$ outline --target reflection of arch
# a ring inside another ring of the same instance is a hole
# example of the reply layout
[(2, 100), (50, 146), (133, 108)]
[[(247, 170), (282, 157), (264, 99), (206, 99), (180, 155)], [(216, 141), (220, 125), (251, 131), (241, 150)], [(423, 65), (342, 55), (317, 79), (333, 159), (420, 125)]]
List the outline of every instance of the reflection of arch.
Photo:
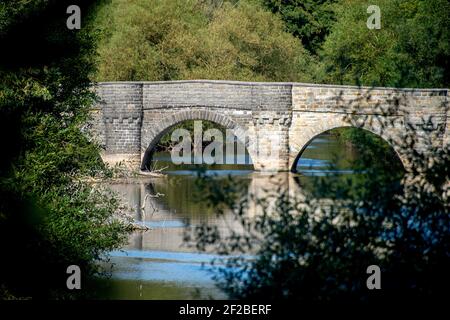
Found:
[(141, 170), (146, 170), (146, 165), (150, 163), (154, 152), (154, 148), (162, 137), (167, 133), (176, 125), (182, 122), (190, 120), (203, 120), (213, 122), (220, 125), (226, 129), (230, 129), (240, 142), (245, 145), (252, 159), (253, 157), (252, 153), (248, 147), (249, 143), (246, 138), (246, 130), (229, 117), (213, 112), (205, 110), (189, 110), (172, 114), (161, 120), (151, 131), (151, 135), (148, 141), (149, 142), (144, 154), (141, 165)]
[(379, 137), (391, 147), (395, 152), (398, 158), (401, 162), (404, 168), (408, 167), (407, 166), (406, 160), (403, 158), (399, 149), (396, 145), (392, 143), (393, 137), (386, 133), (382, 133), (378, 132), (372, 128), (367, 126), (352, 126), (347, 123), (345, 124), (329, 125), (325, 128), (321, 127), (310, 130), (307, 134), (303, 135), (302, 139), (302, 143), (300, 148), (292, 148), (295, 154), (290, 153), (293, 160), (291, 160), (291, 171), (296, 173), (296, 168), (297, 164), (303, 153), (310, 143), (321, 134), (325, 133), (331, 130), (339, 128), (356, 128), (367, 131)]

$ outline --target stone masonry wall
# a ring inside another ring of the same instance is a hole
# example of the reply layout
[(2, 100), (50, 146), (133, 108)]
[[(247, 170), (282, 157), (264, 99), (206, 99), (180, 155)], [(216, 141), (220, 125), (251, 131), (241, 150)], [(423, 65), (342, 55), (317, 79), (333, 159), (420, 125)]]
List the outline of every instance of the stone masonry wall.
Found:
[(292, 108), (293, 116), (292, 124), (290, 128), (290, 166), (295, 166), (296, 158), (312, 139), (319, 134), (334, 128), (348, 126), (358, 126), (379, 135), (387, 141), (400, 153), (399, 147), (406, 131), (407, 125), (411, 125), (415, 128), (419, 141), (417, 148), (426, 148), (425, 142), (421, 145), (421, 137), (433, 133), (433, 140), (438, 146), (443, 146), (448, 134), (448, 102), (448, 89), (426, 89), (414, 90), (410, 89), (364, 88), (328, 86), (293, 85), (293, 104)]
[(132, 84), (120, 83), (118, 84), (101, 85), (97, 87), (97, 92), (101, 99), (100, 105), (103, 112), (103, 124), (105, 129), (104, 138), (104, 142), (106, 146), (106, 153), (124, 153), (140, 153), (141, 126), (142, 118), (142, 86), (138, 84)]
[[(200, 119), (213, 121), (239, 134), (246, 133), (250, 141), (252, 160), (256, 170), (288, 170), (294, 167), (298, 156), (312, 138), (325, 131), (342, 126), (359, 126), (376, 133), (392, 143), (395, 149), (395, 141), (405, 129), (406, 123), (412, 123), (422, 137), (433, 132), (435, 144), (447, 147), (450, 143), (448, 123), (448, 89), (418, 89), (360, 88), (347, 86), (321, 85), (294, 83), (259, 83), (228, 81), (193, 80), (187, 81), (152, 82), (121, 82), (99, 83), (95, 89), (101, 101), (93, 110), (93, 133), (105, 147), (105, 158), (112, 157), (119, 159), (132, 157), (149, 161), (148, 155), (161, 136), (176, 124), (189, 119)], [(272, 140), (277, 142), (278, 154), (277, 159), (265, 157), (273, 146)], [(387, 130), (381, 130), (380, 120), (391, 121), (395, 124)]]

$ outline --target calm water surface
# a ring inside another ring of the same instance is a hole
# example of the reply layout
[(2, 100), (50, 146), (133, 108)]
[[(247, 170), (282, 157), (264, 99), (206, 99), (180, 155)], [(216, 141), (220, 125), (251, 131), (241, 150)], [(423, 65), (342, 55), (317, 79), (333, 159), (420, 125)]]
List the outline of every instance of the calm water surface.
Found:
[[(167, 167), (164, 171), (169, 175), (165, 178), (155, 179), (135, 184), (115, 184), (110, 187), (119, 193), (131, 207), (136, 220), (150, 228), (151, 230), (134, 232), (130, 237), (128, 244), (121, 250), (111, 252), (112, 276), (108, 283), (111, 289), (104, 298), (131, 299), (226, 299), (226, 295), (215, 285), (209, 263), (218, 256), (213, 252), (207, 254), (198, 252), (184, 243), (183, 233), (187, 227), (205, 223), (217, 226), (223, 230), (233, 223), (227, 216), (220, 218), (216, 216), (214, 210), (198, 199), (195, 195), (202, 192), (196, 184), (197, 172), (194, 166), (174, 166), (170, 161), (170, 155), (166, 153), (157, 153), (154, 158), (160, 168)], [(338, 172), (345, 174), (351, 174), (350, 160), (355, 156), (350, 148), (340, 143), (334, 136), (324, 134), (312, 141), (300, 158), (297, 168), (299, 173), (295, 181), (299, 188), (307, 184), (311, 176), (319, 176), (328, 174), (330, 162), (336, 163)], [(209, 167), (205, 174), (217, 175), (216, 179), (223, 179), (229, 175), (247, 186), (247, 192), (257, 192), (270, 184), (266, 181), (269, 177), (253, 172), (251, 162), (248, 158), (246, 165), (217, 165)], [(292, 183), (294, 174), (283, 173), (283, 179)], [(164, 196), (156, 198), (145, 196), (162, 193)], [(142, 206), (146, 197), (144, 210)]]

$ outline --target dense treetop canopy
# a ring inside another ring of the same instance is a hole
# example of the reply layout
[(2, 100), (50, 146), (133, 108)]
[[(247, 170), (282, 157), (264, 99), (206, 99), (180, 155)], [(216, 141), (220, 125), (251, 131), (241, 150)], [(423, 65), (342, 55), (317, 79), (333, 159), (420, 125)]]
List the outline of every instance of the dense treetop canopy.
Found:
[(99, 81), (134, 80), (217, 79), (263, 81), (293, 81), (378, 86), (421, 87), (445, 87), (449, 85), (449, 37), (450, 5), (447, 0), (392, 0), (377, 1), (381, 14), (381, 29), (368, 29), (366, 23), (370, 15), (366, 10), (372, 3), (366, 0), (243, 0), (195, 0), (191, 1), (171, 0), (153, 0), (120, 1), (112, 0), (102, 2), (94, 16), (94, 25), (101, 31), (102, 39), (99, 43), (98, 72), (94, 78)]
[(99, 71), (96, 80), (166, 80), (207, 78), (208, 79), (226, 79), (264, 81), (276, 80), (285, 81), (309, 81), (309, 69), (312, 60), (299, 41), (284, 30), (283, 22), (258, 4), (245, 1), (234, 3), (227, 1), (218, 6), (203, 1), (161, 0), (151, 1), (140, 0), (131, 2), (115, 1), (99, 10), (98, 25), (103, 31), (104, 37), (99, 46)]
[(367, 15), (366, 10), (371, 1), (357, 0), (342, 0), (336, 10), (336, 21), (329, 36), (323, 44), (323, 49), (320, 54), (324, 69), (323, 82), (336, 83), (404, 87), (448, 87), (450, 83), (449, 72), (450, 42), (450, 3), (446, 0), (383, 0), (376, 2), (381, 10), (381, 30), (369, 30), (366, 26)]

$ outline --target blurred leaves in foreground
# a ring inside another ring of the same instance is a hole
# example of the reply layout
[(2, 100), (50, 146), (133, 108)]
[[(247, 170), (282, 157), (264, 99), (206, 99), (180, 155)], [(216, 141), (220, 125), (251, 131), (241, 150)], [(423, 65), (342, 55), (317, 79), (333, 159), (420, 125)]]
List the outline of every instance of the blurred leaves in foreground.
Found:
[[(97, 271), (94, 261), (103, 257), (105, 252), (121, 246), (126, 239), (127, 226), (112, 216), (119, 206), (115, 196), (106, 190), (81, 182), (83, 177), (95, 175), (107, 175), (108, 171), (99, 155), (100, 148), (85, 133), (90, 107), (95, 98), (91, 90), (90, 74), (95, 70), (92, 57), (95, 53), (95, 33), (87, 27), (77, 32), (66, 28), (66, 9), (72, 1), (37, 1), (3, 1), (0, 6), (0, 41), (2, 49), (0, 53), (0, 131), (3, 141), (0, 165), (0, 241), (2, 260), (0, 267), (0, 298), (64, 299), (86, 297), (90, 290), (69, 291), (66, 286), (66, 267), (74, 264), (80, 266), (82, 273), (82, 287)], [(83, 12), (87, 12), (93, 1), (77, 1)]]
[[(346, 179), (332, 174), (324, 179), (318, 178), (315, 185), (316, 192), (293, 195), (282, 182), (262, 199), (246, 194), (235, 200), (219, 196), (222, 190), (235, 190), (238, 195), (239, 186), (233, 180), (217, 182), (212, 178), (205, 176), (202, 183), (210, 186), (211, 192), (203, 194), (203, 199), (220, 209), (220, 214), (231, 211), (235, 222), (230, 230), (224, 231), (204, 225), (194, 227), (186, 236), (187, 241), (198, 248), (207, 251), (212, 249), (226, 255), (216, 266), (216, 281), (233, 298), (270, 299), (283, 299), (318, 302), (386, 302), (401, 301), (406, 302), (445, 299), (450, 283), (450, 249), (449, 180), (450, 156), (449, 149), (435, 142), (440, 138), (433, 134), (418, 138), (416, 127), (405, 123), (405, 131), (396, 146), (407, 169), (401, 170), (400, 160), (392, 158), (394, 151), (387, 151), (385, 146), (369, 135), (348, 131), (361, 156), (356, 164), (362, 170), (358, 173), (365, 179)], [(366, 268), (371, 265), (378, 265), (381, 269), (382, 289), (370, 291), (366, 286)], [(249, 203), (256, 200), (260, 214), (254, 215), (248, 214)], [(391, 123), (380, 117), (381, 131), (389, 129)], [(347, 119), (352, 124), (352, 116)], [(249, 258), (248, 252), (255, 254)]]

